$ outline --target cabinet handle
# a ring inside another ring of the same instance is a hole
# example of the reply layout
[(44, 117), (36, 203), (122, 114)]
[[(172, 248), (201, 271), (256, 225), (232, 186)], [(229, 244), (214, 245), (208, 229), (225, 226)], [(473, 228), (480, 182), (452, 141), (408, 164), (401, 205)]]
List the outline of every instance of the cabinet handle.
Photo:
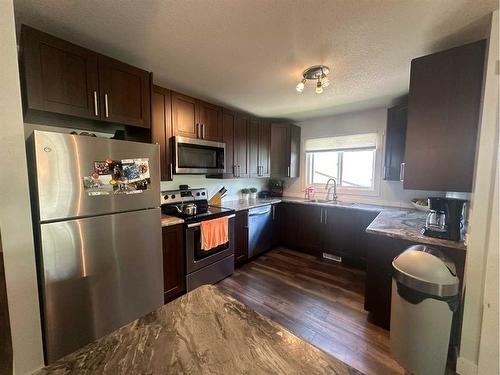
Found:
[(400, 164), (400, 181), (403, 182), (404, 180), (405, 168), (405, 164), (404, 162)]
[(320, 224), (324, 223), (323, 222), (323, 210), (324, 209), (320, 208)]
[(105, 117), (108, 118), (109, 116), (108, 99), (108, 94), (106, 94), (104, 95), (105, 103)]
[(287, 169), (287, 177), (290, 177), (290, 166), (288, 166)]
[(324, 211), (324, 223), (326, 226), (327, 222), (327, 218), (328, 214), (327, 216), (328, 211), (326, 208)]
[(172, 179), (173, 175), (173, 163), (170, 163), (170, 176)]
[(197, 123), (196, 126), (196, 138), (200, 138), (200, 132), (199, 130), (200, 124)]
[(202, 139), (205, 139), (205, 124), (201, 124), (202, 134)]
[(94, 113), (97, 118), (99, 116), (98, 107), (98, 98), (97, 91), (95, 91), (93, 92), (94, 98)]
[(272, 220), (275, 221), (275, 205), (272, 205)]

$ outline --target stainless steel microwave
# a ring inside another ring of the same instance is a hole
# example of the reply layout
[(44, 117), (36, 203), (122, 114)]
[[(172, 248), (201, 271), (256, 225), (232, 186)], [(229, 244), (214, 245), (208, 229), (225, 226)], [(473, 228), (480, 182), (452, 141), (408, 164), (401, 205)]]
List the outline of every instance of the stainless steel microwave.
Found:
[(212, 174), (224, 173), (225, 169), (225, 143), (176, 136), (173, 143), (175, 172), (177, 174)]

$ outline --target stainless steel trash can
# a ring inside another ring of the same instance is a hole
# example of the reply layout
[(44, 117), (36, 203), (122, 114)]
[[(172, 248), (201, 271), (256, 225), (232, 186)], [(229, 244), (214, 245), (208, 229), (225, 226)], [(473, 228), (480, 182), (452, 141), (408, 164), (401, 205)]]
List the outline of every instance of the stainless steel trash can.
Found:
[(459, 282), (453, 262), (446, 258), (444, 254), (438, 250), (424, 245), (416, 245), (410, 247), (394, 259), (392, 263), (393, 269), (390, 336), (390, 347), (392, 355), (397, 362), (408, 371), (416, 375), (441, 375), (445, 373), (453, 314), (457, 310), (459, 302)]

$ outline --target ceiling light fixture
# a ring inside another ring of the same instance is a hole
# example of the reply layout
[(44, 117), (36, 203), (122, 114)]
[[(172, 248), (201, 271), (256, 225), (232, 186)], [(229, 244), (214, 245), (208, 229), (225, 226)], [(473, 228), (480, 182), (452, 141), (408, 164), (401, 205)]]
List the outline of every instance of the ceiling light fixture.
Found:
[(304, 71), (302, 75), (303, 77), (301, 81), (296, 85), (296, 90), (300, 93), (302, 93), (305, 87), (307, 80), (312, 80), (316, 81), (316, 87), (315, 91), (318, 95), (322, 93), (324, 88), (328, 87), (330, 85), (330, 81), (327, 77), (330, 71), (329, 67), (322, 65), (317, 65), (308, 68)]

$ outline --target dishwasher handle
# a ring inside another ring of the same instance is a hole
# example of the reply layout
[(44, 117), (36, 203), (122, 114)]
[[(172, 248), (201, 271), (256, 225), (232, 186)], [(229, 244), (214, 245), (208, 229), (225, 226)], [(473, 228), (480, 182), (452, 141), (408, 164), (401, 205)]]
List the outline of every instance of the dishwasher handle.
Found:
[(271, 213), (271, 208), (270, 208), (265, 211), (259, 211), (253, 212), (249, 212), (249, 215), (248, 216), (250, 217), (264, 215)]

